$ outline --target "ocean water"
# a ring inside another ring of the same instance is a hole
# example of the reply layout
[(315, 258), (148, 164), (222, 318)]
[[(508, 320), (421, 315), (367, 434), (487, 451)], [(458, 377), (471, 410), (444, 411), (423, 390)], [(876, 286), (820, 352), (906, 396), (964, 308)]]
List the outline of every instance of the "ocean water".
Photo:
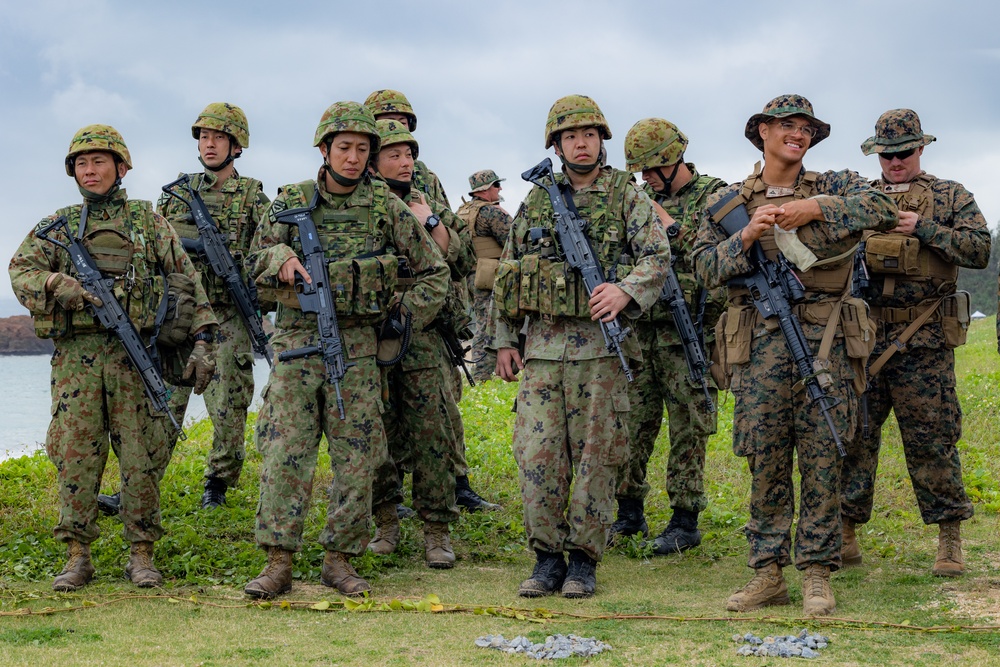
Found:
[[(49, 384), (50, 372), (50, 357), (46, 355), (26, 356), (0, 356), (0, 460), (33, 452), (44, 447), (45, 437), (50, 418), (51, 401)], [(260, 394), (268, 377), (269, 367), (261, 358), (254, 365), (255, 394), (251, 409), (256, 410), (260, 403)], [(200, 396), (192, 396), (185, 418), (185, 424), (205, 418), (207, 414), (204, 402)]]

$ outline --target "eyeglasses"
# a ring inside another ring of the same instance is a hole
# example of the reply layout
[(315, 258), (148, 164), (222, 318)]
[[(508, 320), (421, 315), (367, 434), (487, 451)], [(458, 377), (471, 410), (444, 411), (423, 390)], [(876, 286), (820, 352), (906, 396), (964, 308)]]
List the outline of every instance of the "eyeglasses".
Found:
[(815, 137), (818, 133), (818, 128), (811, 124), (798, 125), (788, 120), (783, 120), (778, 122), (778, 125), (783, 132), (791, 134), (798, 131), (811, 139)]
[(902, 161), (910, 157), (916, 152), (915, 147), (907, 150), (889, 153), (890, 152), (884, 152), (879, 154), (879, 157), (889, 162), (896, 158)]

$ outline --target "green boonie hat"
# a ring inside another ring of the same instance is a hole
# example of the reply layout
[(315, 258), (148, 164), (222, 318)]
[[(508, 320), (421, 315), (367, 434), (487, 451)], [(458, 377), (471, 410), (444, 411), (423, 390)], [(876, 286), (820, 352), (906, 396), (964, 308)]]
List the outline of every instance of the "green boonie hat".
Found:
[(371, 154), (377, 153), (380, 147), (380, 139), (374, 116), (365, 106), (353, 101), (344, 101), (335, 103), (328, 107), (321, 118), (314, 137), (314, 146), (318, 147), (330, 135), (334, 135), (341, 132), (353, 132), (369, 135), (371, 139)]
[(483, 191), (490, 188), (495, 183), (507, 180), (498, 177), (495, 171), (487, 169), (478, 171), (472, 174), (469, 178), (470, 189), (469, 193), (470, 195), (476, 192)]
[(404, 94), (396, 90), (388, 89), (373, 91), (366, 99), (364, 105), (376, 116), (387, 113), (401, 113), (407, 116), (411, 133), (416, 130), (417, 118), (408, 100)]
[(545, 149), (549, 148), (554, 144), (553, 135), (567, 129), (595, 126), (601, 129), (603, 139), (610, 139), (612, 135), (605, 117), (595, 101), (590, 97), (582, 95), (568, 95), (557, 100), (552, 106), (548, 114), (545, 130)]
[(860, 146), (864, 155), (878, 154), (885, 152), (894, 153), (925, 146), (937, 140), (935, 136), (923, 133), (918, 115), (912, 110), (903, 108), (890, 110), (881, 115), (875, 125), (875, 135), (869, 138)]
[(636, 172), (675, 164), (681, 159), (688, 144), (688, 139), (673, 123), (660, 118), (646, 118), (635, 123), (625, 137), (624, 146), (627, 171)]
[(110, 152), (119, 157), (128, 169), (132, 168), (129, 152), (120, 133), (109, 125), (94, 124), (86, 126), (77, 131), (71, 141), (65, 160), (66, 172), (70, 177), (74, 177), (73, 161), (78, 154), (94, 151), (101, 151)]
[(380, 119), (375, 122), (377, 128), (380, 140), (380, 150), (395, 144), (406, 143), (410, 145), (413, 159), (415, 160), (418, 156), (419, 152), (419, 145), (417, 141), (406, 126), (399, 121), (388, 119)]
[(242, 109), (237, 106), (225, 102), (209, 104), (199, 115), (192, 127), (192, 135), (195, 139), (199, 138), (201, 128), (224, 132), (234, 138), (241, 148), (249, 148), (249, 131), (247, 118)]
[(811, 139), (810, 146), (814, 146), (829, 136), (830, 132), (830, 125), (820, 120), (813, 115), (813, 108), (811, 104), (805, 97), (794, 94), (787, 94), (775, 98), (766, 105), (762, 113), (755, 114), (746, 122), (745, 135), (757, 149), (763, 151), (763, 142), (759, 134), (758, 127), (760, 123), (765, 123), (773, 119), (779, 119), (799, 115), (807, 117), (818, 130), (816, 136)]

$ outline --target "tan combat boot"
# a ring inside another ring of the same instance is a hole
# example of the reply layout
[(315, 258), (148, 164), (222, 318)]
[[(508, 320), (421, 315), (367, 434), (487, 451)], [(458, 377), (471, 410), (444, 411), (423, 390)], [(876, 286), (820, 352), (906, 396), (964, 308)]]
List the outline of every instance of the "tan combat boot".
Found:
[(76, 590), (84, 586), (91, 581), (95, 571), (91, 558), (90, 545), (71, 539), (68, 543), (68, 560), (61, 573), (54, 579), (52, 587), (54, 591), (66, 592)]
[(939, 531), (937, 556), (932, 571), (935, 576), (952, 577), (961, 576), (964, 572), (964, 559), (962, 551), (960, 533), (960, 521), (951, 521), (939, 523)]
[(787, 587), (781, 569), (777, 563), (772, 563), (755, 570), (754, 576), (748, 584), (727, 599), (727, 610), (741, 612), (752, 611), (767, 606), (785, 605), (790, 603)]
[(837, 607), (830, 583), (830, 570), (829, 566), (813, 563), (805, 569), (803, 583), (803, 613), (807, 616), (822, 616), (831, 614)]
[(325, 586), (336, 588), (342, 594), (348, 596), (360, 596), (371, 592), (371, 587), (367, 581), (359, 576), (349, 561), (347, 556), (344, 552), (327, 551), (324, 561), (321, 574), (321, 583)]
[(259, 576), (247, 584), (244, 589), (245, 594), (258, 599), (270, 599), (284, 593), (290, 592), (292, 587), (292, 562), (293, 552), (271, 545), (267, 550), (267, 563)]
[(394, 552), (400, 539), (400, 524), (395, 503), (381, 503), (375, 507), (373, 514), (376, 527), (375, 538), (368, 544), (368, 550), (380, 555), (387, 555)]
[(845, 517), (843, 520), (843, 524), (841, 560), (844, 567), (860, 565), (862, 562), (862, 554), (856, 536), (856, 525), (854, 521)]
[(455, 561), (455, 555), (450, 543), (450, 531), (449, 524), (445, 522), (429, 522), (424, 523), (425, 556), (428, 567), (438, 569), (448, 569), (454, 567)]
[(147, 588), (162, 585), (162, 576), (153, 563), (153, 542), (132, 542), (130, 557), (125, 569), (125, 576), (137, 586), (143, 588)]

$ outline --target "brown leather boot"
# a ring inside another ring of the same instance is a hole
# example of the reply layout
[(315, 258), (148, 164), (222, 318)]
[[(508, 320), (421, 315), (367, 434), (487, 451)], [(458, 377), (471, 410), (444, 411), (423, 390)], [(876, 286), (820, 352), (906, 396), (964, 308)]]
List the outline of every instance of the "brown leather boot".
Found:
[(268, 559), (266, 565), (258, 577), (247, 584), (244, 589), (245, 594), (258, 599), (269, 599), (291, 591), (292, 573), (292, 562), (293, 552), (279, 547), (271, 546), (267, 548)]
[[(348, 596), (360, 596), (371, 592), (371, 587), (367, 581), (359, 576), (349, 561), (346, 553), (327, 550), (321, 573), (321, 583), (325, 586), (335, 588), (342, 594)], [(396, 507), (393, 503), (393, 512)]]
[(856, 523), (851, 519), (844, 517), (842, 523), (843, 526), (841, 560), (844, 567), (860, 565), (862, 562), (862, 554), (856, 536)]
[(831, 614), (837, 607), (830, 583), (830, 566), (814, 563), (805, 569), (802, 589), (803, 593), (803, 613), (808, 616), (823, 616)]
[(375, 538), (368, 544), (368, 550), (380, 555), (387, 555), (394, 552), (400, 539), (400, 525), (396, 503), (381, 503), (374, 508), (373, 517), (376, 527)]
[(763, 567), (756, 569), (753, 578), (744, 587), (728, 598), (726, 607), (728, 611), (746, 612), (756, 610), (766, 606), (786, 605), (790, 603), (787, 587), (781, 569), (777, 563), (772, 563)]
[(932, 571), (935, 576), (950, 577), (961, 576), (964, 572), (964, 559), (961, 544), (959, 521), (939, 522), (939, 532), (937, 556)]
[(153, 542), (132, 542), (130, 557), (125, 569), (125, 576), (137, 586), (143, 588), (147, 588), (162, 585), (162, 576), (153, 563)]
[(445, 522), (428, 522), (424, 523), (425, 556), (428, 567), (438, 569), (449, 569), (455, 566), (455, 555), (450, 543), (450, 531), (449, 524)]
[(67, 562), (62, 571), (54, 580), (52, 586), (54, 591), (66, 592), (76, 590), (84, 586), (92, 580), (95, 570), (91, 560), (90, 545), (71, 539), (68, 543), (68, 557)]

